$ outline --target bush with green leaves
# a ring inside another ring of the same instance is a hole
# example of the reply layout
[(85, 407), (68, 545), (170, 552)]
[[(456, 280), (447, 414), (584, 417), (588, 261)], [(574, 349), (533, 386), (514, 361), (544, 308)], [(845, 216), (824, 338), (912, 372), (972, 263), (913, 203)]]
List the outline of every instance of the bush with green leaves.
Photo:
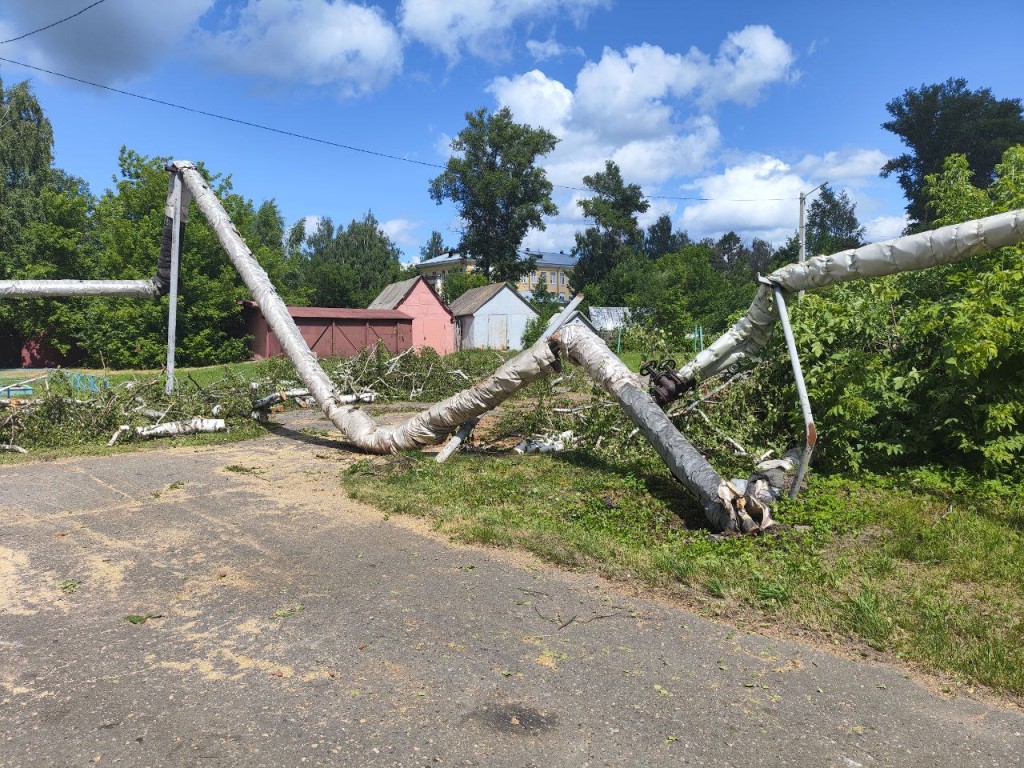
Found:
[[(833, 467), (861, 467), (940, 462), (989, 473), (1012, 471), (1024, 451), (1024, 246), (997, 249), (951, 265), (874, 280), (851, 283), (810, 294), (793, 307), (793, 326), (820, 435), (820, 458)], [(942, 173), (928, 177), (927, 188), (937, 227), (1024, 207), (1024, 147), (1010, 147), (996, 171), (996, 181), (985, 191), (972, 185), (966, 158), (957, 154), (947, 159)], [(789, 428), (796, 441), (804, 431), (781, 334), (776, 332), (754, 388), (744, 393), (746, 397), (773, 399), (787, 406), (787, 414), (776, 427)]]

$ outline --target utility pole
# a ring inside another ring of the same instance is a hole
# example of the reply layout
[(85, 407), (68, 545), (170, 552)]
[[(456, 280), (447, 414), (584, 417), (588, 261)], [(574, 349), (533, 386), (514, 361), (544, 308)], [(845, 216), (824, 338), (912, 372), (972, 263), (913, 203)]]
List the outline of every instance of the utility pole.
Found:
[[(799, 261), (802, 265), (806, 260), (806, 202), (807, 198), (826, 185), (829, 181), (825, 181), (807, 193), (801, 192), (799, 196)], [(798, 294), (798, 300), (802, 300), (803, 290)]]

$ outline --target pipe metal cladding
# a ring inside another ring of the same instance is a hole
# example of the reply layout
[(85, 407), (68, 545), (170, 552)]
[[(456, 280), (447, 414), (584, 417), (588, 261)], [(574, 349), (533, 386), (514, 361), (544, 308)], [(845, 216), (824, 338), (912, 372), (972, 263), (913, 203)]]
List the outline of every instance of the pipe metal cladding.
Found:
[[(372, 453), (385, 453), (439, 444), (465, 423), (493, 409), (527, 385), (560, 370), (559, 353), (579, 363), (594, 380), (620, 403), (633, 422), (640, 428), (678, 480), (698, 498), (710, 523), (722, 531), (749, 531), (773, 525), (765, 502), (756, 493), (761, 484), (745, 493), (722, 477), (676, 428), (633, 373), (615, 356), (604, 342), (581, 323), (570, 323), (509, 360), (489, 377), (393, 427), (382, 426), (356, 406), (342, 402), (337, 389), (320, 366), (269, 279), (237, 231), (220, 202), (192, 163), (177, 160), (167, 168), (180, 175), (187, 191), (210, 224), (307, 389), (334, 425), (357, 447)], [(675, 375), (685, 383), (707, 378), (753, 356), (766, 343), (777, 316), (771, 291), (808, 291), (843, 282), (952, 263), (984, 251), (1024, 241), (1024, 210), (1007, 213), (793, 264), (770, 274), (743, 318)], [(759, 523), (751, 519), (750, 512), (762, 515)]]
[(723, 480), (711, 465), (682, 434), (648, 393), (640, 380), (609, 348), (605, 342), (582, 323), (573, 322), (554, 333), (552, 339), (566, 356), (580, 365), (595, 382), (616, 399), (634, 424), (640, 429), (673, 474), (699, 501), (707, 519), (719, 530), (734, 531), (740, 529), (736, 514), (722, 503), (719, 490)]
[(120, 296), (128, 298), (155, 298), (160, 295), (158, 288), (152, 280), (2, 280), (0, 284), (0, 298), (44, 298)]
[(192, 163), (177, 161), (170, 168), (180, 174), (195, 203), (208, 221), (281, 344), (283, 350), (295, 367), (297, 375), (320, 405), (325, 415), (355, 446), (372, 453), (388, 453), (440, 443), (469, 419), (487, 412), (527, 385), (559, 370), (559, 360), (552, 345), (543, 340), (505, 363), (491, 376), (446, 400), (436, 404), (396, 427), (384, 427), (355, 405), (340, 403), (337, 390), (309, 348), (266, 273), (253, 256), (218, 199)]
[[(996, 248), (1017, 244), (1024, 240), (1024, 209), (1021, 209), (823, 256), (816, 256), (804, 262), (787, 265), (768, 275), (765, 280), (789, 293), (810, 291), (859, 279), (872, 278), (953, 263)], [(772, 290), (762, 284), (745, 316), (690, 362), (675, 373), (682, 381), (704, 380), (754, 356), (767, 342), (778, 316), (772, 301)]]

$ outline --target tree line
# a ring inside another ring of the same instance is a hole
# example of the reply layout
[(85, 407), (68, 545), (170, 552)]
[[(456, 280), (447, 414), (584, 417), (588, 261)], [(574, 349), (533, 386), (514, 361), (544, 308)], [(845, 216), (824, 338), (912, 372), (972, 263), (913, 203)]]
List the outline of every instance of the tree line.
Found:
[[(167, 158), (144, 156), (128, 148), (120, 149), (116, 184), (97, 197), (83, 180), (53, 164), (53, 129), (27, 83), (6, 88), (0, 83), (0, 207), (0, 279), (141, 279), (153, 276), (157, 261), (168, 185)], [(276, 200), (255, 203), (234, 190), (230, 176), (198, 165), (256, 257), (288, 304), (365, 307), (385, 285), (407, 275), (400, 262), (400, 251), (380, 227), (371, 211), (341, 227), (324, 217), (307, 231), (302, 221), (287, 229)], [(156, 302), (97, 298), (0, 301), (0, 367), (20, 365), (22, 345), (29, 341), (49, 346), (66, 357), (68, 364), (121, 368), (158, 368), (166, 356), (167, 300)], [(239, 303), (250, 296), (204, 218), (194, 210), (183, 241), (178, 319), (178, 359), (182, 365), (206, 365), (248, 359), (249, 351)]]
[[(0, 81), (0, 106), (7, 117), (0, 125), (0, 278), (136, 278), (149, 276), (155, 264), (167, 182), (163, 158), (146, 157), (124, 147), (118, 159), (119, 176), (113, 188), (96, 197), (82, 180), (53, 165), (53, 134), (43, 111), (25, 82), (6, 89)], [(591, 304), (628, 306), (678, 343), (698, 324), (713, 334), (746, 307), (756, 288), (756, 276), (797, 258), (796, 233), (779, 248), (759, 239), (746, 243), (735, 233), (695, 242), (663, 215), (645, 229), (637, 221), (650, 207), (639, 185), (627, 182), (613, 161), (583, 179), (589, 195), (579, 203), (590, 225), (575, 235), (572, 289), (583, 292)], [(520, 246), (530, 229), (544, 229), (544, 218), (557, 213), (551, 185), (539, 163), (558, 143), (549, 131), (515, 123), (508, 108), (489, 113), (483, 109), (468, 113), (466, 126), (452, 143), (453, 155), (427, 191), (436, 202), (454, 201), (465, 226), (456, 246), (476, 259), (476, 272), (447, 281), (446, 298), (490, 280), (514, 280), (533, 269), (536, 256), (523, 255)], [(289, 303), (363, 307), (388, 283), (415, 273), (401, 267), (398, 250), (370, 211), (341, 227), (328, 218), (286, 226), (274, 199), (256, 203), (235, 192), (229, 176), (201, 167), (245, 239)], [(1020, 100), (995, 98), (988, 89), (971, 91), (964, 80), (910, 89), (886, 106), (893, 119), (882, 126), (902, 138), (909, 151), (882, 167), (882, 174), (895, 174), (907, 194), (911, 231), (932, 226), (938, 214), (926, 195), (926, 181), (952, 152), (961, 152), (981, 191), (993, 185), (1002, 151), (1024, 139)], [(163, 356), (167, 303), (96, 300), (0, 302), (0, 364), (16, 364), (21, 343), (41, 335), (74, 363), (123, 367), (158, 366)], [(185, 240), (179, 320), (182, 364), (226, 362), (246, 357), (245, 332), (237, 309), (246, 292), (206, 224), (197, 214), (190, 223)], [(808, 210), (808, 253), (828, 253), (861, 244), (864, 231), (845, 192), (825, 186)], [(442, 236), (435, 231), (421, 252), (425, 258), (445, 250)], [(543, 287), (534, 299), (545, 314), (555, 310)]]

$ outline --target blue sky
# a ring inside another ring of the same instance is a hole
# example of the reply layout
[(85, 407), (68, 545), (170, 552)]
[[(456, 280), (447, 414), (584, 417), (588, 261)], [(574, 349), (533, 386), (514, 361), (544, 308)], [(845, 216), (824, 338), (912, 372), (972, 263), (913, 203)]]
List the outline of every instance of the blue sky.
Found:
[[(884, 104), (908, 88), (964, 76), (972, 88), (989, 87), (1000, 99), (1024, 97), (1024, 4), (1019, 0), (963, 2), (662, 2), (594, 0), (412, 0), (364, 4), (335, 0), (106, 0), (64, 24), (0, 47), (1, 57), (155, 98), (413, 161), (404, 162), (305, 141), (170, 108), (1, 62), (0, 75), (6, 84), (29, 78), (55, 128), (57, 165), (86, 179), (96, 194), (111, 186), (122, 144), (143, 154), (204, 161), (212, 170), (232, 174), (236, 191), (257, 202), (274, 197), (289, 224), (308, 216), (328, 216), (341, 225), (371, 210), (410, 260), (435, 228), (456, 245), (460, 223), (452, 205), (435, 205), (426, 191), (467, 111), (509, 105), (519, 120), (551, 129), (562, 141), (545, 162), (560, 210), (544, 232), (531, 232), (524, 245), (545, 250), (570, 250), (574, 232), (586, 225), (576, 204), (583, 177), (615, 158), (627, 180), (640, 183), (653, 203), (645, 223), (665, 212), (693, 237), (716, 236), (730, 230), (780, 243), (797, 227), (797, 195), (826, 180), (849, 193), (871, 240), (895, 236), (903, 228), (903, 200), (895, 179), (879, 179), (878, 168), (903, 148), (880, 124), (888, 118)], [(0, 8), (0, 41), (16, 36), (83, 9), (91, 0), (6, 0)]]

